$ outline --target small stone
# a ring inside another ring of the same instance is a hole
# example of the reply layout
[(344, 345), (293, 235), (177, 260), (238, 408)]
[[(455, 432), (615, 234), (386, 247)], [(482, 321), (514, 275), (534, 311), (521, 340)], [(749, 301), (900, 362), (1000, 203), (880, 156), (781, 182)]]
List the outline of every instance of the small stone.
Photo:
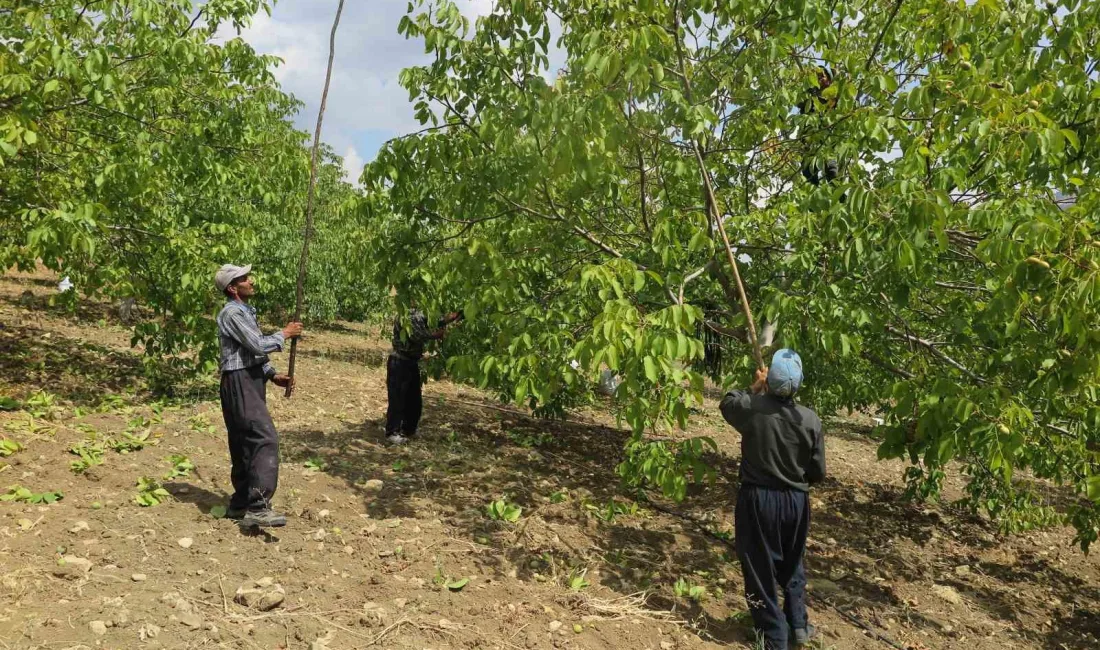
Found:
[(135, 573), (131, 575), (131, 579), (135, 582), (144, 582), (147, 578), (146, 574), (139, 573)]
[(243, 584), (236, 591), (234, 599), (239, 604), (262, 611), (268, 611), (282, 604), (285, 599), (285, 592), (282, 586), (274, 583), (272, 578), (265, 578), (255, 582)]
[(323, 541), (328, 535), (327, 531), (323, 528), (316, 531), (313, 535), (313, 539), (317, 541)]
[(106, 623), (103, 621), (96, 620), (89, 623), (89, 627), (93, 634), (97, 636), (102, 636), (106, 634), (108, 629)]
[(326, 518), (330, 515), (330, 511), (326, 509), (322, 509), (318, 514), (318, 517), (322, 519)]
[(670, 650), (675, 647), (673, 642), (666, 641), (662, 641), (660, 644), (661, 649), (664, 650)]
[(343, 548), (344, 553), (350, 555), (354, 554), (355, 550), (354, 547), (347, 545), (346, 544)]
[(809, 589), (816, 594), (827, 597), (839, 593), (842, 589), (837, 583), (823, 578), (814, 578), (809, 581)]
[(557, 620), (553, 620), (548, 624), (548, 628), (549, 632), (553, 633), (558, 631), (563, 626), (562, 622)]
[(179, 620), (182, 624), (191, 629), (199, 629), (203, 626), (203, 621), (202, 617), (192, 612), (190, 613), (186, 613), (179, 616)]
[(963, 600), (960, 594), (952, 587), (944, 585), (933, 585), (932, 590), (933, 593), (942, 600), (954, 605), (959, 605), (963, 603)]
[(406, 605), (408, 601), (406, 598), (396, 598), (394, 601), (395, 606), (400, 609), (403, 609)]
[(160, 627), (154, 624), (149, 624), (142, 626), (139, 630), (139, 639), (143, 641), (156, 638), (160, 632)]
[(70, 565), (78, 566), (85, 571), (88, 571), (92, 568), (93, 564), (90, 560), (76, 556), (70, 555), (66, 555), (61, 558), (60, 562)]
[(75, 534), (80, 532), (90, 530), (89, 524), (85, 521), (77, 521), (73, 527), (68, 531)]
[(363, 489), (369, 492), (377, 492), (382, 490), (384, 484), (382, 480), (378, 479), (370, 479), (362, 484)]
[(970, 567), (967, 565), (960, 565), (955, 567), (955, 573), (960, 576), (965, 576), (970, 574)]
[(89, 572), (93, 565), (90, 560), (71, 555), (65, 555), (59, 559), (57, 564), (53, 571), (53, 575), (71, 580), (83, 578)]
[(178, 540), (178, 545), (183, 548), (187, 549), (191, 547), (193, 543), (193, 538), (185, 537)]

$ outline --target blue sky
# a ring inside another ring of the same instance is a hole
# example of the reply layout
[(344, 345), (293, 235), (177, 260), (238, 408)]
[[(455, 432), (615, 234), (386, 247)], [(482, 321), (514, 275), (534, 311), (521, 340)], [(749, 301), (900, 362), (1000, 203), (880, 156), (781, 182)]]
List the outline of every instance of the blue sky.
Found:
[[(398, 83), (398, 75), (403, 68), (429, 62), (421, 40), (407, 40), (397, 33), (397, 23), (407, 10), (408, 0), (346, 0), (336, 39), (336, 56), (321, 138), (344, 158), (349, 181), (357, 178), (364, 163), (373, 159), (381, 144), (387, 140), (418, 128), (407, 93)], [(284, 89), (306, 104), (295, 120), (298, 127), (312, 134), (314, 130), (328, 55), (328, 37), (338, 0), (278, 0), (271, 17), (262, 12), (255, 17), (252, 25), (240, 35), (260, 52), (281, 57), (285, 62), (274, 73)], [(473, 22), (477, 16), (491, 12), (492, 0), (455, 0), (463, 14)]]

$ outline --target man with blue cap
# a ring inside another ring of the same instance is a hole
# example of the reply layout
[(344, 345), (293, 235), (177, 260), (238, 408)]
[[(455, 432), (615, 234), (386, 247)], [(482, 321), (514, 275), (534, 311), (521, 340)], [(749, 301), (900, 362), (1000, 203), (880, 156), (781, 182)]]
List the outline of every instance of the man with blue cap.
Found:
[[(796, 403), (794, 397), (803, 382), (802, 361), (794, 350), (782, 349), (774, 354), (770, 368), (759, 369), (750, 390), (737, 390), (727, 393), (720, 405), (723, 416), (741, 435), (740, 487), (735, 514), (736, 547), (744, 578), (747, 598), (755, 629), (763, 635), (766, 650), (787, 650), (789, 641), (796, 647), (808, 644), (815, 631), (807, 619), (803, 559), (809, 524), (809, 486), (822, 481), (825, 475), (824, 444), (821, 421), (813, 411)], [(777, 590), (782, 590), (784, 602), (781, 610)]]

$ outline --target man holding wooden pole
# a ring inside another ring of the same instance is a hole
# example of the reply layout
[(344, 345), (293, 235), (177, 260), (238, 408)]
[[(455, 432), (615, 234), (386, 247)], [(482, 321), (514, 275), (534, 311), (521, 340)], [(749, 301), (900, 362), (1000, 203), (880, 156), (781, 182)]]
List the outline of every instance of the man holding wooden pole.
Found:
[[(741, 435), (740, 486), (735, 514), (736, 551), (743, 571), (747, 599), (755, 628), (763, 637), (766, 650), (788, 650), (788, 639), (797, 647), (808, 643), (816, 630), (808, 623), (805, 601), (806, 580), (803, 560), (810, 519), (808, 491), (810, 486), (823, 480), (825, 475), (824, 444), (821, 421), (813, 411), (793, 401), (803, 379), (801, 358), (794, 351), (783, 348), (774, 354), (770, 368), (758, 369), (751, 389), (730, 391), (719, 405), (723, 416)], [(785, 601), (780, 609), (777, 587)]]
[(250, 274), (252, 265), (238, 266), (227, 264), (220, 268), (215, 277), (215, 287), (226, 296), (227, 301), (217, 317), (220, 348), (220, 396), (232, 463), (231, 478), (234, 489), (226, 514), (226, 518), (239, 520), (242, 527), (277, 527), (285, 525), (287, 517), (271, 509), (270, 501), (277, 487), (279, 463), (278, 435), (266, 405), (266, 381), (287, 389), (293, 385), (293, 378), (277, 372), (266, 355), (282, 349), (286, 339), (302, 335), (301, 322), (291, 322), (280, 331), (265, 336), (260, 329), (254, 308), (247, 303), (255, 291)]

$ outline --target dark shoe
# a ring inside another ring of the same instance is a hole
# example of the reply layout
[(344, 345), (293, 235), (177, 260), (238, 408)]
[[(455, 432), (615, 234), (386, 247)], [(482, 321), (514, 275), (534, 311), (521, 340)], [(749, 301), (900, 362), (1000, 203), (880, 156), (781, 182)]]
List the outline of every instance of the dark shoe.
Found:
[(797, 648), (807, 645), (816, 637), (817, 633), (816, 629), (812, 624), (807, 624), (805, 628), (794, 628), (791, 632), (791, 642), (793, 646)]
[(263, 509), (265, 510), (249, 511), (240, 519), (240, 527), (258, 527), (262, 528), (271, 527), (281, 527), (286, 525), (286, 516), (269, 509)]
[(238, 520), (242, 519), (247, 513), (247, 508), (236, 508), (228, 507), (224, 516), (225, 519)]

